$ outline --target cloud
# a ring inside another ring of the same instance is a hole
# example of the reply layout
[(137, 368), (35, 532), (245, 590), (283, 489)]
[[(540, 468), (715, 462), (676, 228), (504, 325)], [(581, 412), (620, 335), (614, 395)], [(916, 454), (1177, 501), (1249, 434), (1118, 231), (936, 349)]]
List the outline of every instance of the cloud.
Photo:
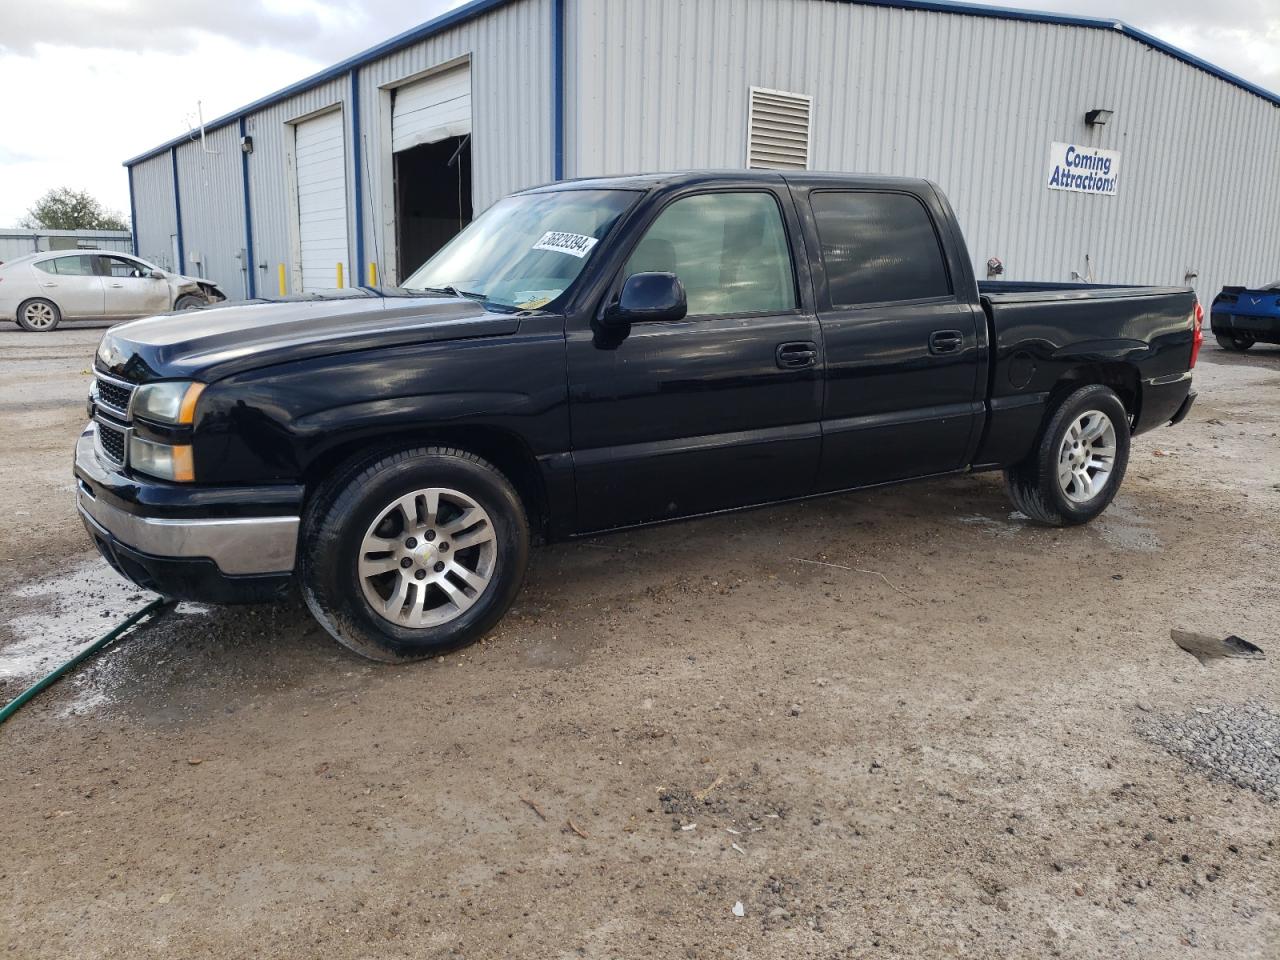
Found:
[(42, 43), (80, 49), (113, 49), (140, 52), (182, 53), (191, 51), (204, 37), (222, 38), (250, 48), (286, 48), (295, 55), (325, 60), (347, 55), (460, 4), (461, 0), (430, 0), (420, 3), (406, 3), (401, 0), (367, 0), (359, 4), (329, 0), (267, 0), (263, 2), (215, 2), (200, 0), (15, 0), (12, 9), (6, 10), (0, 40), (0, 54), (31, 55)]

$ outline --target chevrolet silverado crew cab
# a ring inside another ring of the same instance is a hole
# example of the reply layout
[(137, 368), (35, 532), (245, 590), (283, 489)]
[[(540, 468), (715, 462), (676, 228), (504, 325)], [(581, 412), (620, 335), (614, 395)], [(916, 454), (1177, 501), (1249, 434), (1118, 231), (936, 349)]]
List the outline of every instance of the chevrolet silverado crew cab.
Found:
[(126, 323), (108, 330), (97, 352), (88, 426), (78, 442), (75, 465), (80, 513), (102, 556), (134, 583), (175, 598), (225, 603), (274, 597), (296, 580), (314, 617), (338, 640), (364, 656), (394, 662), (422, 657), (476, 638), (499, 620), (518, 592), (534, 538), (551, 540), (969, 470), (1003, 470), (1013, 504), (1034, 521), (1058, 526), (1086, 523), (1107, 508), (1125, 475), (1131, 435), (1184, 418), (1194, 398), (1190, 373), (1201, 345), (1201, 311), (1190, 289), (977, 282), (954, 214), (940, 190), (926, 181), (804, 173), (728, 172), (639, 176), (566, 182), (522, 192), (498, 202), (397, 288), (301, 301), (231, 305)]

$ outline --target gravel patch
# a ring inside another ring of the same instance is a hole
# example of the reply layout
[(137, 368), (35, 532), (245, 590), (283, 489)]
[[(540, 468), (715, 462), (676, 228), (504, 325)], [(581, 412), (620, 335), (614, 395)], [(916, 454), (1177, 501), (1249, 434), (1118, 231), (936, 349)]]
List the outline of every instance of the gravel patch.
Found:
[(1211, 707), (1197, 707), (1195, 712), (1184, 715), (1156, 715), (1143, 718), (1138, 725), (1141, 734), (1212, 778), (1254, 791), (1270, 802), (1280, 802), (1280, 714), (1257, 701), (1237, 705), (1221, 704)]

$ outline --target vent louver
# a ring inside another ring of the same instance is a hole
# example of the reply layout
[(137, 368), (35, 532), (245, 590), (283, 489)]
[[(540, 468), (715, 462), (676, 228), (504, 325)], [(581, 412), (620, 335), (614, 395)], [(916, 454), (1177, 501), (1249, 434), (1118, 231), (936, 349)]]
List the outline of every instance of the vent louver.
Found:
[(760, 88), (751, 88), (747, 159), (747, 167), (753, 169), (808, 169), (809, 163), (811, 97), (804, 95)]

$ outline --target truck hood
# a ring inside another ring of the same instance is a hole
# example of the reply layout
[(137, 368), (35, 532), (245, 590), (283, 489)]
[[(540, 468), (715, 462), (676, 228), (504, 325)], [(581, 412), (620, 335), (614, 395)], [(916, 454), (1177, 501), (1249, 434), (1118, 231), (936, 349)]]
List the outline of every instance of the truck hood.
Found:
[(365, 294), (346, 298), (250, 303), (174, 313), (123, 323), (106, 331), (96, 357), (96, 368), (134, 383), (163, 378), (195, 379), (209, 382), (246, 370), (314, 357), (421, 342), (506, 335), (519, 329), (519, 315), (491, 312), (472, 300), (424, 296), (384, 298)]

